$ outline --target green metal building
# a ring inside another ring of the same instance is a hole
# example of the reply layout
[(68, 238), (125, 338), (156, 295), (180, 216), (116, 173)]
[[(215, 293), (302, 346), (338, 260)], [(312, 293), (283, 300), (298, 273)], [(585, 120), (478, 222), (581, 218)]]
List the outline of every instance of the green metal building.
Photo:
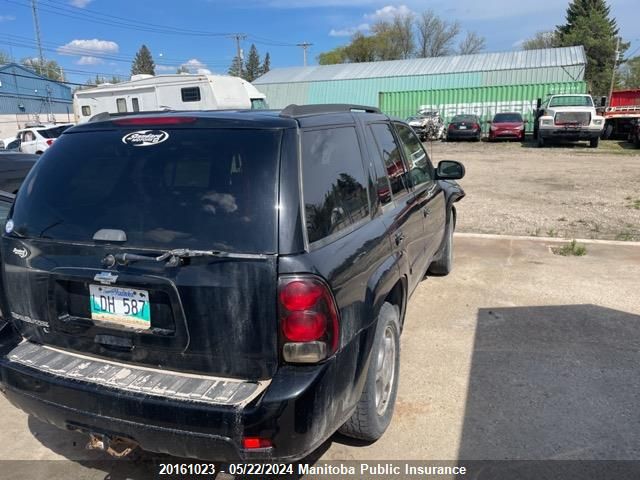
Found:
[(446, 120), (459, 113), (478, 114), (485, 120), (502, 111), (518, 111), (530, 119), (537, 99), (552, 93), (585, 93), (587, 88), (584, 79), (586, 57), (582, 46), (535, 50), (389, 61), (273, 69), (252, 83), (267, 96), (267, 101), (272, 108), (282, 108), (290, 104), (349, 103), (380, 107), (387, 114), (403, 118), (415, 113), (421, 107), (437, 109)]

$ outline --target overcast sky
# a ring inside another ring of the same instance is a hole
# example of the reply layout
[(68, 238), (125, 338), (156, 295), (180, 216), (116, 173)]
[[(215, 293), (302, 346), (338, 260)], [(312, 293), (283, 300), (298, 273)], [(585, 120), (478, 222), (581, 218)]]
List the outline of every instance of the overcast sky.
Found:
[[(487, 51), (509, 51), (519, 48), (520, 42), (540, 30), (548, 30), (563, 22), (568, 0), (540, 0), (525, 2), (510, 0), (407, 0), (396, 3), (374, 0), (195, 0), (139, 2), (128, 0), (39, 0), (41, 30), (45, 56), (57, 60), (67, 71), (72, 80), (82, 82), (94, 73), (128, 75), (131, 58), (142, 42), (149, 46), (159, 67), (158, 73), (173, 72), (182, 63), (193, 71), (225, 73), (235, 53), (235, 41), (227, 34), (244, 33), (248, 37), (241, 42), (245, 52), (254, 42), (261, 54), (270, 51), (273, 67), (302, 65), (302, 50), (294, 45), (301, 42), (313, 43), (309, 53), (310, 63), (315, 63), (317, 54), (347, 42), (354, 31), (366, 32), (379, 18), (388, 18), (396, 12), (420, 12), (429, 8), (446, 20), (459, 20), (464, 30), (474, 31), (487, 38)], [(18, 58), (37, 55), (29, 0), (0, 0), (0, 48)], [(624, 39), (633, 43), (629, 53), (640, 54), (640, 25), (637, 0), (611, 0), (610, 4)]]

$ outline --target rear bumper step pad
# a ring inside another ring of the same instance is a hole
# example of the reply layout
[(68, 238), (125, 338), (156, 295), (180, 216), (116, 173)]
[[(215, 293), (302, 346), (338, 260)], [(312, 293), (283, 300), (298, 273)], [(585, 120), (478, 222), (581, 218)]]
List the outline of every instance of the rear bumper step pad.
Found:
[(6, 355), (7, 360), (56, 376), (71, 380), (96, 384), (129, 392), (177, 400), (215, 405), (224, 405), (240, 407), (245, 405), (255, 398), (267, 388), (269, 381), (247, 381), (224, 378), (185, 374), (173, 371), (152, 369), (103, 360), (63, 351), (53, 348), (28, 342), (23, 342)]

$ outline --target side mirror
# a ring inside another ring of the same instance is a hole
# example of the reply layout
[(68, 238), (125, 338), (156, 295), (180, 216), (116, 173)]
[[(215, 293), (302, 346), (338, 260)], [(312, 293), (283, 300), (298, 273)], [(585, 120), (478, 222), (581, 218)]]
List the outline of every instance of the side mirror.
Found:
[(437, 167), (436, 172), (437, 179), (444, 180), (453, 180), (462, 179), (465, 174), (465, 169), (464, 165), (459, 162), (450, 160), (444, 160), (439, 162)]

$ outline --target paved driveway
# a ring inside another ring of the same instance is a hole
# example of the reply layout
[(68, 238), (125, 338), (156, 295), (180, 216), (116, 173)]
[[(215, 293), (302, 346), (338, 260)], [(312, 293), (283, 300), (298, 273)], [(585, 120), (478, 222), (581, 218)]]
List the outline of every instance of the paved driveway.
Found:
[[(336, 435), (313, 457), (328, 460), (575, 459), (640, 459), (640, 414), (637, 407), (640, 396), (640, 245), (628, 243), (624, 245), (588, 244), (585, 257), (559, 257), (548, 250), (553, 241), (469, 237), (462, 235), (455, 238), (455, 271), (448, 277), (426, 279), (418, 288), (409, 306), (402, 342), (402, 364), (398, 400), (392, 426), (379, 442), (365, 447)], [(84, 451), (85, 437), (56, 429), (24, 415), (0, 397), (0, 417), (4, 423), (0, 435), (0, 459), (79, 459), (79, 464), (40, 462), (42, 477), (29, 470), (31, 478), (64, 478), (71, 468), (83, 471), (84, 478), (104, 478), (109, 467), (89, 469), (85, 461), (104, 458), (100, 454)], [(121, 476), (143, 477), (139, 469), (125, 464), (118, 467)], [(16, 464), (16, 476), (34, 467), (26, 462)], [(2, 478), (9, 478), (5, 469)]]

